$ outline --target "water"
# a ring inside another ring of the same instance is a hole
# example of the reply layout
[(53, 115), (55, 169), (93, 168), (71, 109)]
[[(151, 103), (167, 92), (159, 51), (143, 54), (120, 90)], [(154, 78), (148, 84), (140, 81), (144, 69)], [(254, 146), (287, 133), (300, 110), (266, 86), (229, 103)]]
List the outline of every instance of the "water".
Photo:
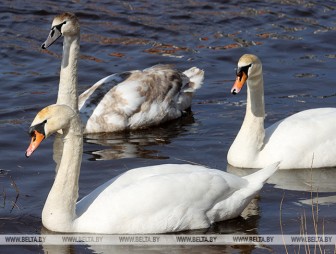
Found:
[[(335, 106), (335, 71), (336, 5), (334, 1), (279, 0), (269, 1), (122, 1), (12, 1), (3, 0), (0, 4), (0, 50), (1, 57), (0, 134), (0, 234), (38, 234), (44, 231), (40, 219), (43, 206), (54, 177), (54, 163), (52, 159), (52, 138), (46, 141), (31, 159), (25, 159), (24, 154), (30, 140), (26, 132), (34, 116), (39, 109), (56, 101), (62, 47), (59, 41), (49, 50), (40, 50), (40, 44), (46, 40), (53, 17), (64, 11), (76, 12), (81, 22), (81, 59), (79, 65), (79, 83), (81, 92), (101, 78), (115, 72), (145, 68), (158, 63), (174, 64), (180, 69), (197, 66), (205, 70), (206, 79), (202, 89), (198, 90), (192, 105), (193, 115), (158, 128), (145, 131), (123, 134), (90, 135), (86, 137), (80, 182), (80, 198), (111, 177), (135, 167), (167, 163), (192, 162), (241, 174), (251, 173), (233, 168), (227, 168), (226, 153), (241, 125), (245, 110), (246, 88), (238, 96), (232, 96), (229, 92), (235, 78), (235, 67), (240, 56), (245, 53), (254, 53), (262, 59), (264, 72), (267, 125), (301, 110), (318, 107)], [(240, 218), (216, 224), (209, 229), (187, 232), (188, 234), (211, 233), (281, 234), (281, 226), (285, 234), (300, 234), (302, 216), (307, 220), (306, 233), (314, 234), (313, 224), (312, 202), (318, 203), (318, 233), (335, 234), (336, 219), (334, 215), (336, 198), (335, 169), (283, 171), (274, 176)], [(194, 246), (155, 247), (110, 247), (103, 250), (88, 246), (72, 246), (61, 249), (51, 249), (41, 246), (0, 246), (1, 253), (58, 253), (131, 252), (154, 253), (161, 252), (188, 253), (195, 250)], [(196, 249), (208, 253), (281, 253), (285, 251), (284, 246), (265, 246), (204, 246)], [(333, 254), (334, 246), (327, 246), (325, 251)], [(298, 247), (288, 246), (290, 252), (298, 251)]]

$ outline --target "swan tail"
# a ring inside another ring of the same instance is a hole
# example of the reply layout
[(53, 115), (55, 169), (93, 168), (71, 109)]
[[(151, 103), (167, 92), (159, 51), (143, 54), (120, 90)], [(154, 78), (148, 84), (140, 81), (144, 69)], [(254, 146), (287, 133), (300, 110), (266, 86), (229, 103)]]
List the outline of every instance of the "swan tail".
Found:
[(204, 77), (204, 71), (196, 67), (193, 67), (183, 72), (189, 79), (189, 84), (188, 88), (183, 91), (185, 92), (193, 92), (201, 87), (203, 83)]
[(276, 162), (256, 172), (249, 175), (242, 177), (245, 179), (251, 184), (259, 184), (263, 185), (268, 179), (271, 176), (278, 170), (280, 162)]

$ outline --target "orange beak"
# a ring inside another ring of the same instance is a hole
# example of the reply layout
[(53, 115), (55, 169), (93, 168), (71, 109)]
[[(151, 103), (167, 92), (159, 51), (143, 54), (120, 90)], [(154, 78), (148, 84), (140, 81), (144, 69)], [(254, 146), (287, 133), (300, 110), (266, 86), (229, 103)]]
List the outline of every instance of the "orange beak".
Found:
[(245, 83), (247, 79), (247, 75), (243, 70), (242, 72), (238, 74), (235, 82), (231, 90), (231, 93), (235, 95), (236, 94), (240, 92)]
[(37, 148), (44, 139), (45, 137), (44, 135), (35, 130), (31, 140), (31, 142), (27, 150), (26, 149), (26, 154), (25, 154), (27, 158), (31, 156), (31, 155)]

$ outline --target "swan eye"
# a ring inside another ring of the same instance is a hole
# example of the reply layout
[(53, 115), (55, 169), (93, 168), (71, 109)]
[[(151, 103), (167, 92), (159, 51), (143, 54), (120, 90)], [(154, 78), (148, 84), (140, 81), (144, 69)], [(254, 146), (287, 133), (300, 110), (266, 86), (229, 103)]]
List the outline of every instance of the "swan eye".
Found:
[(47, 122), (47, 120), (44, 120), (44, 121), (36, 125), (30, 127), (28, 133), (29, 135), (35, 139), (36, 137), (35, 131), (36, 131), (44, 135), (45, 135), (45, 133), (44, 129), (45, 125)]
[(34, 131), (31, 135), (33, 139), (34, 143), (36, 140), (36, 132)]
[(60, 33), (61, 31), (61, 29), (63, 25), (67, 23), (66, 21), (65, 21), (61, 23), (52, 27), (52, 36), (54, 33), (54, 29), (56, 28)]
[(238, 67), (236, 70), (236, 75), (240, 77), (241, 78), (243, 74), (243, 71), (246, 75), (247, 77), (248, 75), (248, 69), (253, 65), (251, 64), (250, 64), (246, 66)]

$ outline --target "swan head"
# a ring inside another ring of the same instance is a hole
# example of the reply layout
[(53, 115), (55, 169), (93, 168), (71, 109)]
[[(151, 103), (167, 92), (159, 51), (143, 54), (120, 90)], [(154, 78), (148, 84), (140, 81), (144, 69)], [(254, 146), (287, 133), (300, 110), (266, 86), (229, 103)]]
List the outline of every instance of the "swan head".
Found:
[(66, 12), (59, 15), (54, 18), (49, 35), (47, 39), (41, 46), (44, 50), (45, 49), (51, 45), (59, 38), (62, 36), (78, 36), (80, 32), (80, 29), (79, 22), (75, 14)]
[(26, 152), (26, 157), (28, 157), (35, 151), (42, 141), (54, 133), (60, 130), (64, 131), (65, 130), (69, 129), (70, 125), (70, 120), (76, 116), (76, 112), (68, 106), (64, 105), (59, 105), (55, 104), (44, 108), (37, 114), (30, 127), (28, 132), (31, 137), (31, 142)]
[(257, 56), (250, 54), (245, 54), (239, 59), (238, 64), (238, 66), (236, 72), (236, 80), (231, 90), (231, 93), (235, 95), (235, 94), (239, 93), (244, 85), (247, 81), (248, 80), (252, 80), (258, 77), (262, 74), (262, 66), (261, 62)]

